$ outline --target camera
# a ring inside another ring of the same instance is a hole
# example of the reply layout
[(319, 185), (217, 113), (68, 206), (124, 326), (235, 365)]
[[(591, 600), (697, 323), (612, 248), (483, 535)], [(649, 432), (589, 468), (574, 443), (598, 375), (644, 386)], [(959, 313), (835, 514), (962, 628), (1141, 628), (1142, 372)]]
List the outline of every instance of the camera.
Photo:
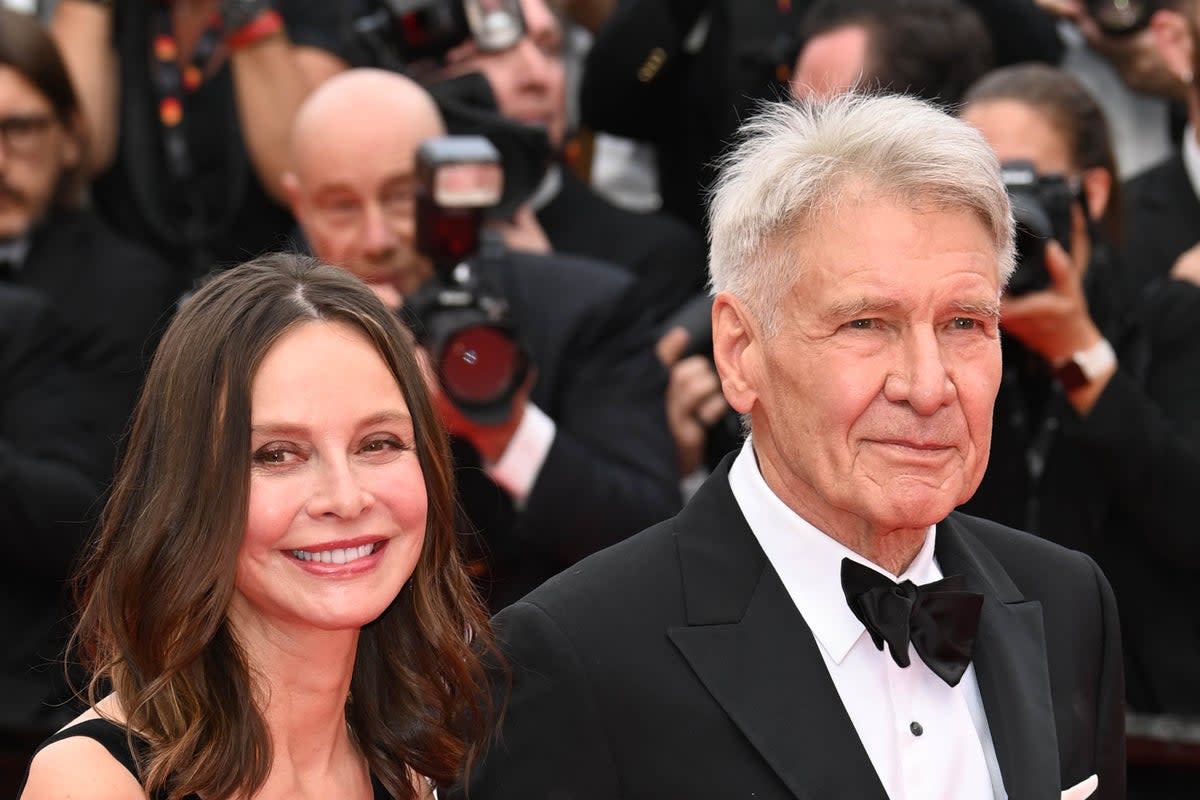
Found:
[(525, 24), (518, 0), (380, 0), (380, 9), (355, 21), (354, 33), (383, 65), (396, 70), (407, 71), (421, 62), (440, 64), (451, 49), (469, 40), (482, 52), (499, 52), (515, 46), (525, 34)]
[(480, 424), (497, 424), (511, 417), (513, 400), (529, 372), (529, 359), (510, 318), (508, 301), (487, 284), (488, 262), (505, 258), (507, 251), (498, 233), (482, 230), (485, 210), (497, 204), (502, 192), (503, 174), (497, 151), (484, 136), (449, 136), (428, 140), (419, 147), (416, 160), (417, 249), (434, 263), (434, 276), (403, 303), (401, 316), (431, 356), (448, 399), (468, 418)]
[(1135, 34), (1148, 26), (1151, 17), (1158, 7), (1156, 0), (1089, 0), (1086, 4), (1088, 14), (1105, 34), (1116, 36), (1125, 36)]
[(1039, 175), (1032, 163), (1025, 161), (1011, 161), (1001, 165), (1002, 178), (1009, 195), (1016, 224), (1016, 267), (1007, 287), (1007, 294), (1015, 296), (1047, 288), (1050, 284), (1050, 277), (1045, 265), (1045, 251), (1047, 243), (1053, 238), (1069, 253), (1072, 227), (1072, 205), (1077, 201), (1077, 191), (1062, 175)]

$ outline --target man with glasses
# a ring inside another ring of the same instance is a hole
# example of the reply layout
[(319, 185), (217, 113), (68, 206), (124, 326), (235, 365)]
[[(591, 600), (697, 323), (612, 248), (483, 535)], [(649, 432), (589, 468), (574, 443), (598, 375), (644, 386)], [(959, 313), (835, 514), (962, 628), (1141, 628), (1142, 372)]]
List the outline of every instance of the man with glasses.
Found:
[[(1, 352), (21, 355), (0, 359), (0, 531), (6, 551), (17, 558), (0, 587), (0, 607), (8, 610), (0, 634), (6, 643), (0, 665), (0, 752), (40, 740), (73, 716), (61, 666), (55, 663), (65, 638), (64, 580), (98, 505), (94, 499), (110, 477), (117, 444), (141, 383), (143, 361), (152, 352), (152, 331), (171, 304), (167, 268), (147, 252), (109, 232), (92, 212), (81, 208), (81, 165), (86, 143), (72, 86), (55, 46), (33, 17), (0, 8), (0, 292)], [(73, 367), (80, 382), (69, 388), (33, 392), (32, 386), (49, 385), (47, 366), (62, 357)], [(39, 323), (37, 340), (17, 324), (21, 308), (39, 317), (55, 316), (60, 324)], [(31, 436), (47, 413), (61, 416), (56, 425), (68, 433)], [(64, 469), (79, 474), (66, 480), (72, 501), (55, 489)], [(78, 486), (93, 494), (80, 500)]]

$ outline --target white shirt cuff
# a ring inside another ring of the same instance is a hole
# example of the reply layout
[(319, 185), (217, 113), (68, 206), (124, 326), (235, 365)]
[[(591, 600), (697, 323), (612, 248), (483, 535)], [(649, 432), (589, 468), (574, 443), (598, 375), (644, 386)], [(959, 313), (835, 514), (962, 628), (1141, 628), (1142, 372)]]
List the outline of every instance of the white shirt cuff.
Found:
[(495, 482), (510, 494), (519, 508), (523, 506), (533, 488), (556, 435), (556, 426), (553, 420), (534, 404), (527, 403), (522, 419), (499, 460), (493, 464), (485, 464), (485, 469)]

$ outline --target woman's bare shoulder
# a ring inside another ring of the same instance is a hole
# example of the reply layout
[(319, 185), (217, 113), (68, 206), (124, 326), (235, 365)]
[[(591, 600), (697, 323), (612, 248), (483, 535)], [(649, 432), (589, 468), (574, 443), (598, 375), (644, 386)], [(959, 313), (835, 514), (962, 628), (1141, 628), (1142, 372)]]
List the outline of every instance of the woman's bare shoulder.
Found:
[[(52, 743), (41, 749), (31, 761), (28, 779), (19, 800), (65, 800), (71, 798), (87, 797), (93, 800), (145, 800), (146, 795), (136, 777), (117, 761), (99, 741), (87, 736), (71, 736)], [(102, 713), (90, 708), (63, 728), (66, 729), (88, 720), (100, 718)], [(109, 711), (115, 708), (115, 704), (105, 700), (98, 705), (105, 718), (113, 719)]]

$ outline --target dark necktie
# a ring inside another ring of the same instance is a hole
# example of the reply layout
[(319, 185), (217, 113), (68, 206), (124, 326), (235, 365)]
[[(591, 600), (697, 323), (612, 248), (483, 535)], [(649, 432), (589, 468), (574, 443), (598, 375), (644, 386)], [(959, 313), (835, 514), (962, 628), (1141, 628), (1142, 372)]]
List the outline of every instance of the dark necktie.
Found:
[(907, 580), (897, 584), (885, 575), (849, 559), (843, 559), (841, 574), (842, 584), (850, 609), (864, 625), (878, 649), (882, 651), (885, 640), (895, 664), (903, 668), (909, 666), (908, 644), (910, 640), (918, 654), (934, 673), (952, 687), (958, 684), (970, 662), (982, 606), (983, 595), (965, 590), (965, 577), (952, 576), (920, 587)]

